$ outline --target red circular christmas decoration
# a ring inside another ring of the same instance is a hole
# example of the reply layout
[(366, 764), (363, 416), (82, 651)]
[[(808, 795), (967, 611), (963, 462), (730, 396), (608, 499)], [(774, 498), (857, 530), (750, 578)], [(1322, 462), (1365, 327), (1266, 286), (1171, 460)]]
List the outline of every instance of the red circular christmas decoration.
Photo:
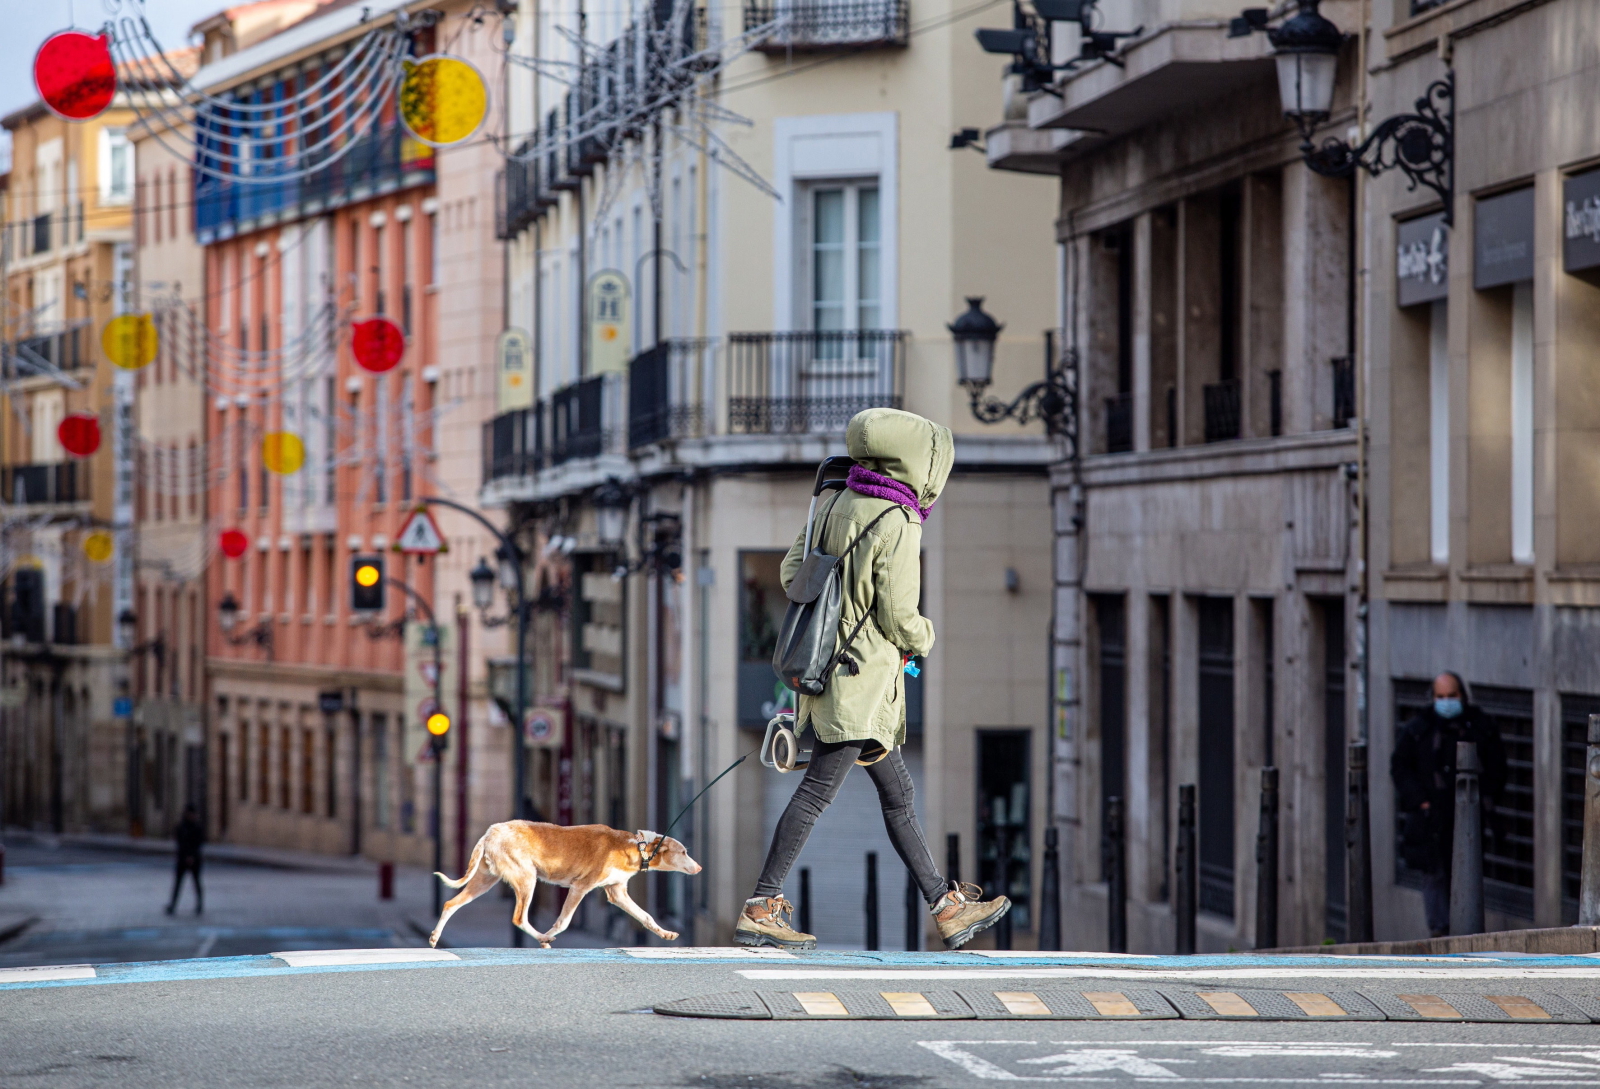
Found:
[(109, 36), (69, 30), (53, 34), (38, 48), (33, 63), (33, 75), (36, 88), (44, 104), (56, 114), (68, 120), (83, 121), (97, 116), (111, 104), (117, 89), (115, 68), (111, 57)]
[(220, 534), (220, 548), (224, 556), (230, 559), (240, 558), (247, 551), (249, 544), (249, 538), (243, 531), (236, 529), (227, 529)]
[(78, 457), (88, 457), (97, 451), (101, 442), (101, 434), (98, 416), (85, 413), (74, 413), (64, 417), (57, 428), (58, 441), (68, 454)]
[(391, 370), (400, 362), (405, 346), (405, 336), (403, 330), (392, 320), (382, 317), (376, 317), (355, 323), (352, 328), (352, 352), (358, 365), (369, 372), (382, 373)]

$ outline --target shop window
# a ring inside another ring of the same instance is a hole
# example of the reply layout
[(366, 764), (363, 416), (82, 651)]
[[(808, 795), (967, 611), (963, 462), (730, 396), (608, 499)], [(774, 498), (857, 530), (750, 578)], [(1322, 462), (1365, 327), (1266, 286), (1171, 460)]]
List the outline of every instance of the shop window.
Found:
[(1534, 793), (1533, 698), (1529, 690), (1471, 686), (1473, 700), (1492, 717), (1499, 730), (1507, 759), (1506, 787), (1488, 815), (1483, 866), (1486, 906), (1529, 921), (1533, 918)]
[(609, 552), (574, 553), (572, 560), (577, 591), (572, 612), (573, 663), (579, 680), (620, 692), (624, 687), (625, 632), (624, 627), (626, 581), (613, 578), (614, 559)]
[(1235, 770), (1234, 763), (1235, 700), (1234, 695), (1234, 601), (1230, 598), (1202, 598), (1199, 603), (1199, 799), (1199, 908), (1230, 918), (1234, 915)]
[(978, 730), (977, 832), (979, 871), (978, 881), (988, 897), (1004, 894), (1013, 901), (1009, 926), (1023, 930), (1031, 927), (1030, 746), (1031, 732), (1026, 730)]
[(774, 714), (795, 708), (794, 692), (778, 681), (771, 664), (787, 602), (780, 576), (781, 564), (785, 553), (777, 551), (746, 551), (739, 554), (740, 577), (738, 647), (738, 720), (741, 727), (759, 730)]
[(1583, 695), (1563, 695), (1561, 699), (1562, 735), (1561, 821), (1562, 825), (1561, 868), (1562, 919), (1564, 926), (1577, 923), (1583, 842), (1588, 716), (1600, 712), (1600, 697)]

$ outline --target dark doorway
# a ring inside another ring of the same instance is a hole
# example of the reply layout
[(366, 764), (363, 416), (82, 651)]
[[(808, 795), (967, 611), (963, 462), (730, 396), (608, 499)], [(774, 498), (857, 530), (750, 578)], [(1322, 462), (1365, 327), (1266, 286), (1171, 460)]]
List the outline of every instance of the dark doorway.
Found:
[(1323, 654), (1323, 684), (1325, 888), (1325, 932), (1327, 937), (1342, 940), (1346, 932), (1346, 875), (1345, 871), (1346, 803), (1346, 636), (1344, 602), (1341, 598), (1321, 603)]
[(978, 735), (978, 836), (979, 882), (988, 897), (1005, 894), (1013, 901), (1011, 916), (1013, 927), (1024, 930), (1031, 926), (1030, 895), (1031, 844), (1030, 827), (1030, 732), (1026, 730), (979, 730)]
[(1126, 681), (1127, 675), (1125, 598), (1119, 595), (1096, 595), (1093, 599), (1097, 625), (1099, 669), (1100, 797), (1103, 812), (1104, 800), (1115, 795), (1127, 801), (1126, 776)]
[(1199, 711), (1198, 734), (1199, 766), (1199, 908), (1231, 918), (1234, 914), (1234, 845), (1235, 831), (1234, 740), (1235, 718), (1234, 679), (1234, 601), (1230, 598), (1201, 598), (1199, 604)]

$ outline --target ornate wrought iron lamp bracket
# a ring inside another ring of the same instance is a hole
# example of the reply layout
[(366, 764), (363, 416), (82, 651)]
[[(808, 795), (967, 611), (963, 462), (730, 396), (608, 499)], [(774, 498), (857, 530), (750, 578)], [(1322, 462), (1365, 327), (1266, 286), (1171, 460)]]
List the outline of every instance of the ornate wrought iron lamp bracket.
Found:
[(1077, 456), (1077, 407), (1076, 362), (1070, 349), (1061, 365), (1048, 371), (1045, 378), (1026, 387), (1009, 403), (997, 397), (985, 394), (986, 383), (962, 382), (970, 396), (970, 406), (975, 418), (986, 424), (994, 424), (1009, 418), (1025, 425), (1037, 419), (1044, 421), (1048, 435), (1066, 440), (1069, 459)]
[(1328, 138), (1319, 146), (1312, 141), (1313, 127), (1302, 122), (1302, 151), (1310, 170), (1329, 177), (1349, 177), (1358, 166), (1374, 177), (1396, 167), (1406, 175), (1411, 191), (1422, 185), (1432, 190), (1442, 201), (1446, 226), (1453, 223), (1454, 93), (1454, 71), (1429, 85), (1424, 95), (1416, 100), (1416, 113), (1394, 115), (1383, 122), (1359, 145), (1354, 147), (1339, 138)]

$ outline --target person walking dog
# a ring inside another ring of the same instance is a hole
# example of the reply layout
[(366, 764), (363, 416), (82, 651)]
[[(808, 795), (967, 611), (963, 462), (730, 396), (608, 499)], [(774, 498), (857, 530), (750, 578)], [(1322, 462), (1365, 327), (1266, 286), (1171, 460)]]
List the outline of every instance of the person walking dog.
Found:
[[(813, 731), (813, 749), (802, 780), (780, 818), (753, 896), (746, 901), (736, 926), (735, 940), (742, 945), (814, 949), (817, 939), (790, 926), (791, 905), (780, 892), (818, 817), (836, 796), (853, 764), (864, 765), (876, 788), (891, 842), (926, 899), (947, 948), (956, 949), (999, 920), (1011, 906), (1006, 896), (983, 902), (978, 887), (945, 881), (936, 868), (914, 809), (914, 788), (900, 750), (906, 736), (904, 665), (911, 656), (925, 656), (934, 646), (933, 624), (919, 613), (921, 528), (948, 478), (953, 462), (953, 439), (949, 429), (906, 411), (878, 407), (858, 413), (847, 426), (847, 451), (854, 461), (845, 488), (818, 514), (813, 549), (841, 558), (843, 591), (838, 640), (856, 635), (836, 651), (839, 661), (819, 695), (798, 694), (795, 732)], [(786, 591), (806, 558), (807, 534), (803, 528), (782, 563), (781, 575)]]
[(197, 807), (193, 803), (186, 805), (181, 818), (173, 833), (176, 846), (176, 861), (174, 883), (166, 914), (173, 915), (179, 899), (184, 877), (191, 874), (193, 880), (196, 901), (195, 914), (200, 915), (203, 909), (203, 894), (201, 882), (201, 850), (204, 839), (204, 826), (200, 823)]

